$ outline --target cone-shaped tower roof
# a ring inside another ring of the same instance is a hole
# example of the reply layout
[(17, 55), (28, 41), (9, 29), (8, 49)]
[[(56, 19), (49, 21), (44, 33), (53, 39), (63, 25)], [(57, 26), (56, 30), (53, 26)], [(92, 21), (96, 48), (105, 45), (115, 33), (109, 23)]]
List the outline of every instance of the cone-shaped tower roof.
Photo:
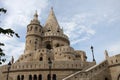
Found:
[(31, 25), (32, 23), (35, 24), (40, 24), (39, 19), (38, 21), (38, 16), (37, 11), (36, 9), (34, 16), (32, 21), (31, 19)]
[(60, 28), (58, 22), (54, 13), (53, 8), (51, 8), (49, 15), (45, 24), (46, 29), (47, 28), (51, 28), (53, 30), (58, 30), (56, 29)]

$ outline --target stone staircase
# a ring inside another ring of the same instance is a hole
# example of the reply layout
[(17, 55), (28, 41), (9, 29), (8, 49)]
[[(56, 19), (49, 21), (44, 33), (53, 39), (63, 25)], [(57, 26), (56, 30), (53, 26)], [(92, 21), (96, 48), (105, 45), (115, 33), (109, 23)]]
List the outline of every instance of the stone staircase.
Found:
[[(85, 70), (74, 72), (76, 73), (71, 74), (68, 76), (67, 76), (61, 80), (92, 80), (92, 78), (98, 75), (107, 68), (105, 67), (108, 67), (107, 62), (108, 61), (104, 61), (99, 64), (93, 66)], [(94, 79), (97, 80), (99, 79)]]

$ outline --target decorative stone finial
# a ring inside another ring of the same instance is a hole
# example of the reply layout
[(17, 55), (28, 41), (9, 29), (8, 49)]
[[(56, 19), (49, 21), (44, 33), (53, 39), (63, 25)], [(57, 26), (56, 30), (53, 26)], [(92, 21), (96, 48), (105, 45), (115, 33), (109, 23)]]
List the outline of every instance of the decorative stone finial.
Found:
[(38, 20), (38, 16), (37, 11), (36, 9), (34, 16), (34, 20)]
[(14, 62), (14, 57), (12, 56), (11, 60), (11, 64), (15, 63)]
[(108, 53), (108, 52), (106, 49), (104, 53), (105, 55), (106, 60), (109, 56)]

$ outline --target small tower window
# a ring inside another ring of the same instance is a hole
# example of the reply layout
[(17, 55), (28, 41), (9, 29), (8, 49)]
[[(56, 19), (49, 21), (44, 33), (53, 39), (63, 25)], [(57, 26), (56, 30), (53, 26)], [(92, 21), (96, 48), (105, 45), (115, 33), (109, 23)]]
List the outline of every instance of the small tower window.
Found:
[(31, 43), (31, 39), (29, 42)]
[(43, 61), (43, 57), (39, 57), (41, 58), (38, 60)]
[(32, 25), (30, 28), (30, 32), (32, 29)]
[(35, 27), (35, 31), (37, 31), (37, 27)]

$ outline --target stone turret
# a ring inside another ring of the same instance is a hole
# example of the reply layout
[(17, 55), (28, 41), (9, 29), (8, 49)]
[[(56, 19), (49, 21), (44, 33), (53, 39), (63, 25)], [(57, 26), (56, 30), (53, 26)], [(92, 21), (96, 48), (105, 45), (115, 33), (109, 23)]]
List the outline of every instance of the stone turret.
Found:
[(51, 49), (56, 48), (54, 47), (67, 46), (70, 44), (69, 41), (68, 37), (64, 34), (62, 29), (60, 27), (57, 20), (53, 10), (53, 8), (51, 8), (50, 12), (44, 27), (43, 29), (44, 31), (44, 35), (45, 39), (44, 42), (45, 40), (44, 45), (48, 50), (48, 48)]
[[(41, 47), (42, 47), (42, 43), (41, 45), (42, 41), (41, 43), (42, 33), (42, 25), (41, 27), (40, 23), (38, 19), (38, 17), (37, 10), (34, 15), (33, 21), (32, 19), (29, 25), (28, 23), (27, 29), (26, 42), (25, 49), (25, 53), (29, 52), (32, 52), (36, 50)], [(27, 51), (28, 52), (26, 52), (26, 51)]]

